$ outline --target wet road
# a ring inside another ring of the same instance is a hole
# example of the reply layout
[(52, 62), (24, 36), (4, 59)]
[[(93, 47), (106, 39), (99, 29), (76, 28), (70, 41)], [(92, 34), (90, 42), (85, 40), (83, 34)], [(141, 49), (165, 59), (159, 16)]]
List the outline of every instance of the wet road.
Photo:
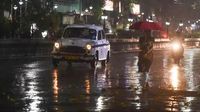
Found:
[[(111, 62), (109, 63), (107, 67), (103, 67), (99, 64), (95, 70), (90, 69), (89, 64), (74, 64), (70, 68), (66, 63), (62, 63), (56, 70), (52, 67), (50, 58), (32, 59), (34, 58), (1, 60), (0, 67), (1, 72), (0, 79), (0, 111), (18, 111), (33, 112), (54, 111), (58, 112), (71, 111), (115, 111), (113, 112), (135, 111), (200, 111), (200, 68), (199, 70), (200, 62), (200, 49), (195, 48), (191, 49), (186, 49), (184, 53), (184, 58), (181, 63), (181, 66), (174, 65), (169, 55), (169, 51), (165, 50), (164, 51), (158, 50), (154, 50), (155, 58), (149, 74), (138, 73), (137, 62), (138, 61), (137, 52), (116, 52), (112, 54)], [(148, 83), (149, 87), (144, 87)]]

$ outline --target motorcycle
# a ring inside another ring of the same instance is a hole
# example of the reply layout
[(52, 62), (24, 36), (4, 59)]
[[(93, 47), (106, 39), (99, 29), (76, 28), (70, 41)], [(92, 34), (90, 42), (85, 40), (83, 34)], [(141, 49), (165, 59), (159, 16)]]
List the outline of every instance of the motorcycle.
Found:
[(183, 56), (184, 49), (181, 41), (177, 40), (173, 40), (175, 41), (172, 41), (171, 46), (171, 55), (174, 61), (174, 63), (179, 65), (180, 63), (180, 61)]

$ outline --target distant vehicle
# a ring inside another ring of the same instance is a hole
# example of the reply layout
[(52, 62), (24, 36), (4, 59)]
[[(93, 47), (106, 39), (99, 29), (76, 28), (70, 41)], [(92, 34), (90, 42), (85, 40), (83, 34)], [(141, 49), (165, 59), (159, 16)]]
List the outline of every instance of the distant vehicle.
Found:
[(109, 60), (110, 56), (110, 44), (108, 40), (106, 38), (105, 33), (102, 27), (94, 25), (68, 25), (64, 30), (64, 32), (62, 36), (59, 40), (54, 43), (54, 45), (52, 53), (52, 62), (55, 68), (56, 67), (57, 67), (60, 61), (66, 61), (70, 64), (73, 62), (86, 62), (90, 63), (91, 67), (94, 68), (96, 67), (98, 61), (102, 61), (101, 62), (104, 67)]

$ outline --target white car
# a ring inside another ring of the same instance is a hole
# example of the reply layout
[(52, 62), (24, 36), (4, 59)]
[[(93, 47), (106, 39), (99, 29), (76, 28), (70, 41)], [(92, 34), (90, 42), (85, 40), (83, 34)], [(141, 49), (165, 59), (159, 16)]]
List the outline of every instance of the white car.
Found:
[(54, 45), (52, 53), (52, 60), (54, 67), (57, 67), (60, 61), (66, 61), (70, 64), (73, 62), (86, 62), (90, 63), (91, 67), (94, 68), (96, 67), (98, 61), (102, 61), (101, 62), (104, 67), (109, 60), (110, 56), (110, 44), (108, 40), (106, 38), (105, 33), (102, 27), (94, 25), (70, 25), (65, 28), (62, 36), (59, 40), (54, 43)]

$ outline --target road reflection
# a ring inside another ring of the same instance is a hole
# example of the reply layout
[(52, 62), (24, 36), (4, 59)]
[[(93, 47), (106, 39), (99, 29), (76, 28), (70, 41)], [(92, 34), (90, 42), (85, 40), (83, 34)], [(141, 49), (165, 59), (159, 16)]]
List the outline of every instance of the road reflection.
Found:
[(85, 90), (86, 94), (90, 94), (91, 88), (91, 86), (90, 81), (88, 76), (86, 76), (85, 83)]
[(179, 77), (180, 74), (178, 69), (180, 68), (176, 65), (173, 65), (170, 71), (171, 75), (170, 73), (171, 77), (170, 75), (170, 80), (173, 90), (178, 90), (179, 85), (180, 87), (180, 80), (179, 79), (180, 75)]
[[(94, 80), (97, 89), (99, 90), (97, 91), (101, 91), (100, 92), (107, 89), (107, 88), (111, 87), (111, 80), (109, 80), (109, 74), (110, 72), (108, 68), (109, 68), (107, 65), (106, 67), (96, 68), (94, 71), (94, 78), (95, 82)], [(106, 109), (106, 104), (104, 103), (110, 99), (111, 98), (106, 97), (102, 95), (98, 96), (98, 97), (96, 101), (96, 104), (95, 111), (101, 111), (105, 109)]]
[(44, 98), (38, 95), (42, 93), (42, 91), (40, 91), (38, 85), (39, 84), (38, 77), (38, 73), (39, 75), (41, 71), (42, 70), (38, 68), (39, 66), (40, 65), (37, 62), (33, 63), (32, 63), (24, 65), (25, 68), (28, 68), (24, 70), (24, 74), (23, 77), (19, 77), (21, 78), (19, 82), (21, 82), (21, 86), (20, 86), (22, 94), (26, 95), (24, 96), (24, 100), (26, 103), (26, 107), (23, 109), (30, 112), (37, 112), (42, 111), (40, 107), (39, 107), (43, 99)]
[(58, 102), (58, 89), (59, 91), (58, 82), (58, 71), (59, 70), (55, 69), (53, 71), (53, 90), (54, 98), (54, 102)]

